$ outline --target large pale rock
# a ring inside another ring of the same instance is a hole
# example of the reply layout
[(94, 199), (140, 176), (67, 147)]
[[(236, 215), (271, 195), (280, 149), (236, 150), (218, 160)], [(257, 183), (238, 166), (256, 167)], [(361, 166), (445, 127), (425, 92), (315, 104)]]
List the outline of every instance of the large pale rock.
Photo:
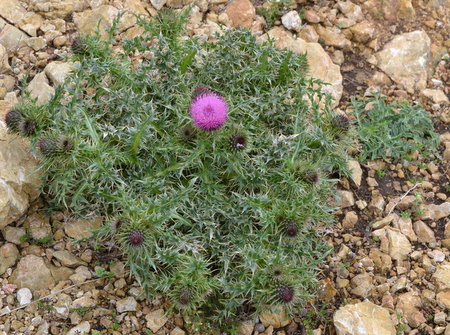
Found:
[(1, 275), (6, 272), (7, 269), (13, 266), (16, 262), (19, 255), (19, 251), (15, 245), (11, 243), (6, 243), (0, 247), (0, 275)]
[(436, 240), (435, 235), (432, 229), (426, 224), (423, 221), (419, 220), (413, 223), (413, 228), (416, 234), (418, 239), (420, 242), (431, 243), (436, 243)]
[(338, 5), (338, 9), (348, 18), (355, 21), (360, 21), (363, 17), (363, 15), (361, 7), (349, 1), (346, 2), (340, 1), (336, 4)]
[(410, 93), (414, 93), (415, 90), (421, 90), (425, 89), (427, 81), (427, 67), (431, 60), (431, 41), (425, 31), (415, 31), (414, 32), (406, 33), (396, 36), (384, 46), (383, 50), (375, 54), (377, 62), (377, 66), (388, 75), (396, 83), (401, 85)]
[(3, 121), (6, 113), (8, 109), (4, 109), (0, 108), (0, 229), (16, 220), (25, 213), (31, 201), (35, 200), (39, 195), (38, 189), (40, 184), (39, 173), (33, 173), (36, 169), (38, 163), (29, 152), (29, 145), (23, 140), (14, 135), (9, 134)]
[(342, 77), (339, 66), (333, 63), (331, 59), (319, 43), (309, 43), (299, 38), (295, 39), (292, 33), (281, 27), (275, 27), (258, 39), (265, 42), (269, 37), (274, 41), (275, 45), (281, 48), (286, 48), (294, 52), (301, 54), (307, 53), (307, 60), (310, 67), (309, 76), (319, 79), (328, 84), (321, 87), (322, 91), (330, 94), (335, 100), (334, 106), (337, 106), (342, 95), (343, 90)]
[(62, 85), (66, 79), (69, 74), (73, 71), (75, 67), (73, 63), (62, 62), (60, 61), (56, 61), (50, 63), (45, 66), (44, 72), (54, 85)]
[(35, 240), (37, 240), (45, 238), (52, 234), (51, 227), (49, 221), (49, 217), (41, 213), (35, 212), (27, 217), (23, 225), (28, 228), (31, 236)]
[(58, 250), (60, 251), (55, 251), (53, 252), (53, 256), (65, 266), (70, 267), (68, 268), (73, 268), (77, 267), (81, 265), (88, 265), (80, 258), (71, 253), (70, 251), (66, 250)]
[(62, 1), (33, 1), (31, 5), (28, 8), (29, 11), (34, 11), (42, 16), (47, 19), (63, 19), (75, 12), (82, 12), (88, 8), (87, 2), (79, 0), (66, 0)]
[(396, 335), (396, 330), (390, 318), (388, 310), (382, 307), (376, 305), (369, 301), (365, 301), (357, 304), (341, 307), (335, 314), (333, 318), (334, 325), (336, 329), (337, 335)]
[(450, 287), (450, 264), (439, 264), (436, 271), (433, 275), (433, 278), (440, 281), (441, 282)]
[(8, 93), (12, 91), (13, 90), (16, 83), (16, 81), (14, 77), (10, 75), (3, 75), (1, 76), (0, 77), (0, 99), (4, 99)]
[(417, 241), (417, 236), (414, 231), (412, 225), (412, 220), (409, 218), (399, 217), (397, 224), (393, 226), (399, 229), (401, 233), (407, 237), (411, 242), (413, 242)]
[(302, 27), (302, 21), (297, 11), (291, 11), (282, 16), (281, 20), (284, 27), (289, 30), (292, 30), (298, 33), (301, 31)]
[(408, 255), (412, 250), (411, 244), (407, 238), (407, 237), (397, 230), (392, 229), (387, 227), (386, 231), (389, 242), (389, 254), (391, 258), (398, 261), (402, 261), (406, 259)]
[(76, 220), (71, 220), (67, 222), (64, 226), (64, 232), (70, 237), (75, 239), (79, 239), (88, 238), (92, 236), (92, 230), (97, 229), (101, 227), (103, 221), (101, 217), (97, 217), (89, 220), (82, 219)]
[(47, 289), (52, 288), (55, 284), (55, 282), (48, 267), (45, 264), (44, 260), (40, 257), (33, 255), (26, 255), (25, 257), (21, 258), (16, 268), (12, 273), (9, 279), (10, 282), (14, 284), (19, 288), (29, 288), (33, 292), (40, 289)]
[(449, 104), (449, 99), (443, 90), (431, 89), (425, 89), (420, 92), (421, 96), (432, 101), (433, 103), (438, 104)]
[(87, 334), (91, 333), (90, 332), (90, 325), (89, 321), (84, 321), (82, 322), (76, 326), (70, 329), (66, 334), (67, 335)]
[(168, 318), (164, 316), (164, 310), (162, 309), (152, 311), (145, 316), (146, 321), (146, 326), (156, 333), (159, 329), (163, 327), (166, 322), (167, 322)]
[(255, 18), (256, 12), (254, 7), (252, 3), (248, 0), (233, 0), (227, 7), (225, 11), (230, 21), (230, 25), (236, 28), (238, 27), (250, 29)]
[(366, 299), (374, 288), (373, 281), (373, 277), (368, 273), (361, 273), (363, 274), (359, 274), (352, 278), (351, 283), (352, 290), (350, 292), (357, 297), (362, 299)]
[(358, 161), (354, 160), (349, 160), (347, 164), (348, 164), (348, 167), (351, 172), (351, 178), (357, 188), (361, 186), (362, 176), (363, 172), (361, 167)]
[(26, 16), (27, 12), (27, 10), (23, 7), (19, 1), (20, 0), (1, 0), (0, 3), (0, 17), (2, 17), (8, 20), (8, 21), (16, 24)]
[(357, 41), (358, 42), (365, 43), (369, 42), (373, 39), (375, 32), (375, 27), (371, 21), (364, 20), (364, 21), (352, 26), (350, 29), (353, 35), (353, 40)]
[(11, 68), (9, 64), (8, 58), (8, 54), (6, 49), (1, 43), (0, 45), (0, 74), (6, 74), (11, 72)]
[(111, 28), (114, 20), (118, 16), (119, 11), (116, 7), (109, 5), (103, 5), (93, 10), (89, 10), (85, 12), (83, 17), (78, 24), (78, 32), (82, 35), (93, 35), (98, 28), (102, 40), (108, 37), (107, 29)]
[(279, 313), (273, 312), (264, 312), (259, 314), (260, 321), (266, 328), (270, 326), (272, 326), (275, 328), (285, 327), (286, 325), (290, 323), (290, 319), (286, 314), (285, 310), (284, 309), (280, 309)]
[(420, 310), (422, 306), (422, 301), (420, 297), (418, 292), (414, 291), (400, 294), (397, 299), (397, 303), (396, 310), (401, 313), (406, 319), (411, 327), (415, 328), (420, 326), (421, 324), (427, 322), (423, 314)]
[(4, 46), (7, 49), (12, 49), (17, 47), (18, 46), (24, 45), (25, 38), (26, 39), (30, 37), (27, 33), (26, 33), (19, 29), (11, 25), (7, 24), (7, 25), (0, 29), (0, 44)]
[(450, 202), (445, 202), (439, 205), (432, 204), (428, 205), (421, 205), (420, 208), (425, 210), (424, 215), (423, 213), (420, 217), (421, 220), (431, 220), (436, 221), (442, 218), (446, 217), (450, 215)]
[(41, 72), (35, 76), (28, 86), (28, 90), (30, 91), (30, 96), (32, 99), (37, 98), (37, 104), (44, 104), (48, 102), (51, 96), (55, 94), (55, 89), (49, 85), (49, 81), (45, 73)]
[(323, 41), (325, 45), (337, 48), (346, 51), (350, 50), (351, 46), (351, 41), (347, 39), (345, 35), (341, 33), (340, 29), (331, 27), (325, 27), (321, 25), (317, 25), (316, 30), (319, 36)]

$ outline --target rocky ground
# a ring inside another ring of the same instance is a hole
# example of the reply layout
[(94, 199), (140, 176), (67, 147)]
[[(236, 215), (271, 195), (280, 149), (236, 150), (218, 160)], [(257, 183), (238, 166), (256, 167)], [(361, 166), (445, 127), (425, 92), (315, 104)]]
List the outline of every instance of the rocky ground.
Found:
[[(379, 90), (391, 101), (407, 100), (412, 104), (421, 104), (429, 111), (441, 136), (440, 156), (426, 156), (419, 152), (400, 160), (391, 159), (375, 161), (362, 165), (353, 160), (353, 180), (341, 180), (339, 187), (342, 200), (336, 226), (324, 230), (323, 237), (334, 250), (320, 270), (318, 299), (309, 301), (293, 319), (284, 320), (280, 315), (261, 315), (256, 322), (249, 316), (243, 316), (240, 334), (397, 334), (450, 334), (450, 319), (447, 315), (450, 305), (450, 132), (449, 128), (450, 66), (450, 2), (446, 0), (414, 1), (375, 0), (346, 2), (334, 1), (299, 1), (288, 9), (289, 13), (269, 27), (258, 13), (258, 8), (268, 6), (268, 2), (241, 0), (203, 0), (196, 2), (188, 26), (191, 35), (210, 40), (220, 25), (247, 27), (261, 38), (274, 37), (279, 45), (298, 52), (307, 52), (312, 75), (332, 84), (326, 89), (336, 98), (336, 107), (348, 113), (350, 97)], [(73, 220), (60, 212), (45, 217), (46, 200), (37, 193), (38, 175), (27, 176), (37, 163), (26, 154), (26, 144), (12, 140), (0, 125), (0, 212), (0, 334), (164, 334), (179, 335), (193, 332), (188, 319), (177, 315), (164, 315), (169, 305), (161, 298), (150, 301), (140, 298), (141, 288), (129, 275), (121, 254), (89, 242), (74, 242), (90, 234), (90, 227), (103, 224), (100, 218)], [(101, 32), (123, 8), (150, 17), (165, 8), (181, 8), (191, 1), (173, 0), (57, 0), (50, 1), (20, 0), (1, 0), (0, 5), (0, 107), (0, 119), (20, 98), (20, 81), (27, 74), (32, 96), (44, 102), (70, 70), (70, 65), (61, 61), (60, 55), (70, 52), (70, 43), (77, 34), (89, 33), (100, 23)], [(139, 33), (131, 16), (124, 16), (118, 41)]]

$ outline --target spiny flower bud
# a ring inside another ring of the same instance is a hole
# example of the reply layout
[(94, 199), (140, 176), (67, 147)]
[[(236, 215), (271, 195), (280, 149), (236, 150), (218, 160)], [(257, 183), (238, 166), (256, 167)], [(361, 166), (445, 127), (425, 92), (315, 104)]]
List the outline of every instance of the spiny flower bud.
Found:
[(194, 90), (192, 96), (192, 100), (201, 94), (202, 94), (210, 92), (210, 90), (205, 86), (197, 86)]
[(69, 138), (62, 136), (64, 137), (46, 137), (41, 139), (38, 143), (38, 147), (42, 154), (47, 157), (50, 157), (70, 152), (74, 147), (74, 143)]
[(196, 136), (194, 128), (189, 125), (185, 125), (180, 131), (180, 136), (183, 140), (183, 141), (188, 143), (194, 141)]
[(247, 142), (245, 135), (244, 135), (240, 133), (235, 133), (237, 134), (233, 134), (230, 138), (230, 145), (233, 151), (234, 150), (242, 150), (246, 148)]
[(75, 54), (82, 55), (86, 53), (87, 51), (87, 47), (86, 43), (82, 37), (77, 37), (72, 41), (71, 46), (72, 52)]
[(299, 228), (296, 220), (286, 220), (283, 227), (285, 235), (292, 238), (296, 237), (298, 233)]
[(303, 180), (307, 183), (311, 185), (316, 184), (319, 182), (319, 175), (317, 171), (311, 169), (309, 170), (304, 171)]
[(333, 126), (337, 129), (342, 132), (347, 132), (349, 129), (351, 124), (351, 120), (350, 119), (347, 115), (343, 114), (339, 114), (335, 116), (333, 120)]
[(180, 304), (185, 306), (189, 304), (191, 302), (192, 298), (192, 294), (191, 290), (187, 289), (183, 289), (185, 290), (182, 290), (179, 296), (179, 302)]
[(137, 249), (141, 247), (145, 244), (145, 232), (140, 229), (136, 228), (137, 229), (133, 229), (128, 232), (128, 238), (127, 245), (133, 249)]
[(19, 133), (24, 136), (26, 137), (30, 136), (34, 134), (36, 130), (37, 122), (34, 118), (25, 118), (27, 119), (23, 119), (18, 125)]
[(290, 285), (284, 284), (277, 289), (276, 294), (276, 299), (281, 303), (289, 303), (293, 301), (295, 293), (293, 288)]
[(8, 128), (11, 132), (17, 133), (21, 130), (19, 130), (19, 125), (24, 119), (22, 112), (18, 110), (11, 110), (6, 114), (5, 118), (5, 122)]

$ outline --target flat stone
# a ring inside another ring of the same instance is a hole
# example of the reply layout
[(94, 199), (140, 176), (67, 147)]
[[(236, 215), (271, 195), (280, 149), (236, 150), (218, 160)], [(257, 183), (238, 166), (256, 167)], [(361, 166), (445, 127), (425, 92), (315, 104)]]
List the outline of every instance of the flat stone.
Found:
[(264, 312), (259, 314), (260, 321), (266, 328), (272, 325), (275, 329), (276, 328), (284, 327), (290, 323), (290, 319), (287, 315), (284, 309), (280, 309), (279, 313), (271, 312)]
[(431, 220), (436, 221), (442, 218), (446, 217), (450, 215), (450, 202), (445, 202), (439, 205), (431, 204), (425, 206), (421, 206), (418, 208), (422, 209), (426, 209), (423, 215), (420, 215), (420, 219), (423, 220)]
[(27, 255), (21, 258), (16, 268), (12, 273), (9, 279), (10, 282), (15, 284), (19, 288), (29, 288), (33, 292), (44, 288), (48, 289), (53, 287), (55, 283), (50, 271), (42, 258), (34, 255)]
[(397, 224), (394, 227), (399, 229), (401, 233), (407, 237), (411, 242), (415, 242), (417, 241), (417, 237), (413, 229), (412, 224), (412, 220), (409, 218), (399, 217)]
[(391, 214), (384, 218), (380, 220), (376, 221), (372, 224), (372, 227), (374, 230), (382, 228), (389, 225), (390, 224), (395, 220), (398, 220), (398, 216), (396, 214), (392, 213)]
[(238, 28), (236, 27), (246, 28), (250, 29), (255, 18), (256, 12), (254, 7), (252, 3), (248, 0), (232, 0), (230, 4), (226, 8), (225, 12), (229, 18), (231, 27)]
[(372, 22), (365, 20), (361, 22), (354, 25), (350, 27), (350, 31), (352, 32), (353, 36), (352, 40), (354, 40), (361, 43), (366, 43), (370, 42), (373, 38), (375, 33), (375, 28)]
[(31, 291), (27, 288), (23, 288), (19, 289), (16, 296), (20, 306), (27, 305), (31, 302), (32, 296), (32, 295)]
[(82, 260), (69, 251), (67, 250), (61, 250), (59, 251), (54, 251), (53, 256), (57, 259), (65, 266), (70, 267), (68, 268), (73, 268), (77, 267), (81, 265), (87, 265), (87, 263)]
[(425, 89), (420, 92), (421, 96), (426, 98), (432, 101), (433, 103), (438, 104), (449, 104), (449, 99), (445, 93), (444, 91), (435, 89)]
[(47, 44), (43, 37), (31, 37), (24, 40), (24, 43), (36, 51), (40, 50), (47, 46)]
[(0, 247), (0, 275), (1, 275), (6, 272), (6, 270), (14, 265), (15, 265), (19, 255), (19, 251), (15, 245), (11, 243), (6, 243)]
[(361, 186), (362, 176), (363, 172), (361, 167), (358, 161), (354, 160), (349, 160), (347, 164), (348, 164), (348, 167), (351, 172), (351, 178), (357, 188)]
[(398, 261), (402, 261), (406, 259), (408, 255), (412, 250), (411, 244), (408, 240), (405, 235), (398, 231), (390, 228), (386, 229), (389, 242), (389, 254), (391, 258)]
[(341, 98), (343, 90), (342, 77), (339, 66), (333, 63), (330, 57), (319, 43), (309, 43), (299, 38), (295, 39), (293, 35), (283, 27), (274, 27), (265, 34), (259, 37), (257, 41), (267, 41), (269, 38), (273, 40), (275, 45), (281, 48), (286, 48), (298, 54), (306, 54), (307, 59), (309, 66), (309, 76), (319, 79), (328, 84), (321, 87), (321, 90), (326, 93), (331, 94), (335, 101), (332, 107), (336, 107)]
[(26, 235), (26, 231), (24, 227), (18, 227), (6, 226), (6, 227), (2, 229), (2, 233), (5, 240), (14, 244), (19, 245), (21, 244), (20, 238), (25, 235)]
[(65, 335), (70, 335), (85, 334), (89, 334), (90, 332), (90, 323), (87, 321), (82, 321), (80, 324), (70, 329)]
[(346, 38), (346, 36), (341, 33), (339, 29), (333, 29), (329, 27), (325, 27), (321, 25), (316, 25), (316, 31), (321, 39), (322, 37), (323, 43), (327, 46), (334, 47), (346, 51), (351, 48), (351, 41)]
[[(0, 230), (9, 224), (16, 220), (24, 214), (28, 208), (30, 202), (35, 200), (39, 195), (40, 173), (33, 173), (36, 169), (39, 163), (29, 152), (29, 144), (25, 141), (7, 132), (2, 121), (0, 124)], [(0, 107), (0, 120), (3, 120), (9, 108), (3, 111)]]
[(413, 227), (414, 231), (417, 235), (418, 241), (428, 243), (436, 243), (436, 240), (435, 235), (432, 229), (426, 224), (423, 221), (419, 220), (413, 223)]
[(91, 293), (89, 292), (83, 296), (73, 301), (72, 304), (71, 308), (78, 308), (82, 307), (88, 308), (92, 308), (97, 306), (97, 300), (93, 298)]
[(109, 5), (103, 5), (95, 9), (85, 12), (83, 17), (78, 24), (78, 32), (82, 35), (92, 35), (98, 28), (101, 38), (105, 40), (108, 36), (107, 29), (112, 28), (113, 20), (118, 16), (119, 10), (113, 6)]
[(353, 192), (340, 190), (339, 192), (338, 190), (338, 197), (340, 200), (337, 207), (344, 208), (353, 206), (355, 202)]
[(363, 17), (363, 15), (361, 7), (349, 1), (346, 2), (338, 1), (337, 6), (338, 4), (338, 9), (348, 18), (355, 21), (360, 21)]
[(355, 211), (350, 211), (348, 212), (347, 212), (343, 220), (342, 221), (342, 228), (345, 229), (353, 229), (356, 224), (358, 220), (358, 216)]
[(24, 226), (29, 227), (29, 231), (31, 236), (34, 240), (37, 240), (45, 238), (51, 235), (52, 232), (48, 216), (44, 216), (44, 214), (36, 212), (27, 217), (24, 223)]
[(283, 25), (286, 29), (295, 31), (295, 32), (299, 33), (302, 29), (302, 21), (297, 11), (290, 11), (282, 16), (281, 19)]
[(158, 309), (148, 313), (145, 317), (146, 321), (146, 326), (152, 330), (155, 333), (164, 326), (164, 325), (168, 320), (168, 318), (164, 316), (164, 312), (165, 313), (163, 309)]
[(427, 78), (427, 67), (431, 60), (431, 41), (427, 34), (423, 31), (416, 31), (395, 36), (392, 40), (385, 45), (382, 51), (375, 53), (377, 61), (377, 66), (388, 75), (396, 83), (401, 85), (411, 94), (418, 90), (422, 90), (426, 88)]
[(27, 10), (23, 7), (19, 1), (20, 0), (1, 0), (0, 3), (0, 16), (7, 19), (8, 21), (16, 24), (24, 18), (27, 14)]
[(11, 73), (11, 68), (9, 62), (8, 53), (6, 48), (1, 44), (0, 45), (0, 74), (7, 74)]
[(5, 27), (0, 30), (0, 44), (4, 46), (7, 49), (12, 49), (19, 46), (24, 45), (24, 40), (30, 37), (29, 35), (17, 28), (11, 25), (7, 24)]
[(345, 335), (349, 334), (356, 335), (378, 334), (389, 335), (396, 335), (396, 330), (389, 315), (389, 311), (382, 307), (376, 305), (369, 301), (365, 301), (357, 304), (340, 307), (333, 317), (333, 321), (338, 335)]
[(55, 89), (50, 85), (47, 77), (43, 71), (34, 77), (28, 86), (28, 90), (30, 91), (30, 95), (31, 99), (37, 98), (38, 104), (44, 104), (48, 102), (51, 96), (55, 94)]
[(433, 275), (432, 277), (437, 280), (450, 287), (450, 264), (439, 264), (437, 267), (436, 271)]
[(116, 308), (119, 313), (121, 313), (131, 311), (137, 311), (139, 307), (139, 305), (135, 298), (133, 297), (128, 297), (121, 299), (116, 302)]
[(153, 7), (158, 10), (161, 10), (164, 5), (166, 4), (167, 0), (150, 0)]
[(423, 314), (420, 310), (422, 306), (422, 301), (420, 297), (418, 292), (414, 291), (409, 292), (398, 295), (397, 300), (396, 311), (401, 312), (408, 322), (409, 325), (414, 328), (419, 327), (422, 323), (427, 322)]
[(87, 219), (71, 220), (64, 224), (64, 231), (66, 235), (70, 237), (75, 239), (79, 239), (88, 238), (92, 236), (92, 230), (100, 228), (102, 226), (103, 220), (100, 216), (92, 219), (86, 220)]

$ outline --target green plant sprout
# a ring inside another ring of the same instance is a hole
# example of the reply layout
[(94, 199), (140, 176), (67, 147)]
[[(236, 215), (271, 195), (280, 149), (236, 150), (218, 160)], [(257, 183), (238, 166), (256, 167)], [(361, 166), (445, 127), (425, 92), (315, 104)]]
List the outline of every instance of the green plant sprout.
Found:
[[(407, 102), (386, 104), (385, 97), (378, 93), (374, 96), (367, 99), (352, 98), (351, 102), (355, 119), (356, 128), (358, 133), (357, 137), (362, 146), (362, 152), (360, 156), (362, 161), (370, 159), (393, 157), (394, 158), (407, 157), (417, 150), (422, 151), (426, 149), (431, 152), (435, 152), (440, 142), (439, 134), (434, 131), (434, 126), (432, 121), (428, 116), (428, 112), (420, 106), (410, 106)], [(372, 106), (368, 111), (364, 107), (371, 102)]]

